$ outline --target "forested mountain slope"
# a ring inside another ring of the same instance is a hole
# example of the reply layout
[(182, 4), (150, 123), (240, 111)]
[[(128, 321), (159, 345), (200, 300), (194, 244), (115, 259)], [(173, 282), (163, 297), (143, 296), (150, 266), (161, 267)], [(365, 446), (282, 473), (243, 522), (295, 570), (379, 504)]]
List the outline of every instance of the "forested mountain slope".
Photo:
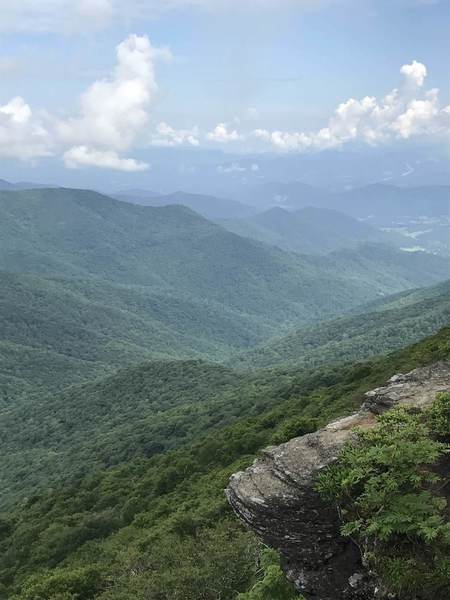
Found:
[(2, 450), (0, 507), (23, 495), (28, 495), (40, 487), (45, 488), (82, 471), (113, 465), (132, 458), (150, 456), (193, 440), (207, 430), (261, 410), (276, 399), (275, 391), (283, 382), (282, 375), (272, 384), (262, 373), (257, 377), (238, 374), (228, 368), (199, 361), (161, 361), (147, 363), (121, 370), (116, 374), (96, 382), (71, 387), (59, 393), (22, 399), (4, 404), (0, 409), (0, 446)]
[(307, 254), (325, 254), (343, 248), (354, 248), (361, 243), (368, 242), (380, 243), (400, 247), (409, 245), (410, 241), (404, 236), (386, 233), (336, 210), (313, 207), (309, 207), (290, 212), (280, 207), (274, 207), (262, 213), (245, 218), (224, 220), (220, 221), (223, 226), (234, 233), (269, 243), (290, 251)]
[(2, 397), (41, 390), (53, 390), (105, 374), (116, 368), (154, 358), (178, 358), (207, 357), (211, 359), (224, 359), (233, 349), (248, 347), (269, 336), (274, 329), (269, 326), (260, 325), (220, 304), (181, 294), (161, 293), (143, 286), (123, 286), (93, 279), (83, 280), (0, 272), (0, 402)]
[[(251, 588), (261, 576), (258, 557), (260, 551), (254, 539), (233, 517), (223, 495), (223, 490), (230, 474), (250, 464), (259, 450), (269, 444), (279, 443), (328, 422), (331, 418), (349, 413), (360, 405), (364, 392), (383, 383), (392, 375), (440, 360), (450, 360), (450, 332), (448, 328), (414, 346), (383, 358), (335, 369), (323, 369), (309, 375), (295, 369), (271, 372), (267, 405), (255, 402), (261, 395), (258, 380), (253, 381), (251, 395), (244, 394), (238, 411), (244, 416), (237, 422), (214, 431), (181, 448), (144, 459), (130, 460), (115, 468), (82, 474), (70, 484), (66, 484), (17, 504), (13, 512), (2, 516), (0, 550), (0, 581), (4, 598), (19, 600), (55, 600), (73, 595), (92, 600), (124, 600), (132, 597), (138, 600), (199, 600), (235, 599), (237, 594)], [(263, 374), (263, 385), (268, 386), (267, 374)], [(152, 443), (152, 434), (148, 433), (147, 443)], [(205, 380), (207, 387), (211, 387), (211, 380)]]
[(258, 367), (271, 367), (279, 365), (302, 365), (308, 368), (315, 368), (320, 365), (365, 359), (371, 356), (403, 347), (433, 333), (450, 322), (450, 281), (436, 286), (402, 294), (396, 297), (368, 305), (362, 314), (344, 317), (300, 328), (283, 337), (279, 337), (232, 358), (228, 364), (241, 368)]
[(443, 280), (450, 276), (450, 260), (422, 253), (411, 255), (375, 245), (321, 257), (298, 256), (233, 234), (180, 206), (156, 208), (133, 205), (113, 200), (94, 192), (64, 189), (42, 189), (28, 191), (0, 193), (0, 268), (7, 271), (36, 273), (46, 275), (107, 280), (116, 284), (148, 286), (155, 292), (188, 295), (206, 302), (220, 303), (228, 309), (262, 324), (280, 325), (295, 322), (305, 322), (348, 311), (357, 305), (387, 294)]

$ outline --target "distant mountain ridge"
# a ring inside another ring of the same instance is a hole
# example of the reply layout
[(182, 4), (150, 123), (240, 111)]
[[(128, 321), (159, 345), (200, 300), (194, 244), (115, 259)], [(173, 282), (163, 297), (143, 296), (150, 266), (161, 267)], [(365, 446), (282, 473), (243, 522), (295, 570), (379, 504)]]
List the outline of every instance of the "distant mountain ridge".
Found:
[(0, 191), (9, 191), (22, 190), (44, 188), (55, 188), (60, 187), (56, 185), (44, 184), (24, 181), (20, 182), (12, 183), (6, 180), (0, 179)]
[(248, 193), (248, 203), (263, 209), (278, 206), (287, 210), (296, 210), (310, 206), (333, 209), (361, 218), (373, 215), (378, 218), (385, 217), (420, 216), (426, 215), (433, 216), (450, 215), (450, 186), (440, 185), (434, 185), (415, 187), (400, 187), (383, 183), (376, 183), (356, 188), (343, 192), (335, 193), (313, 187), (298, 181), (290, 182), (273, 182), (253, 187)]
[(281, 248), (292, 251), (308, 254), (325, 254), (343, 248), (354, 248), (360, 243), (371, 242), (391, 245), (397, 247), (406, 246), (411, 243), (408, 238), (399, 234), (384, 232), (356, 219), (336, 210), (326, 208), (308, 207), (289, 212), (285, 209), (280, 207), (274, 207), (264, 212), (242, 219), (230, 219), (219, 221), (224, 227), (238, 234), (276, 245)]
[(243, 217), (255, 213), (254, 209), (238, 201), (209, 195), (188, 193), (181, 191), (163, 195), (159, 195), (153, 192), (147, 193), (141, 190), (133, 192), (124, 192), (112, 195), (114, 198), (128, 202), (145, 206), (155, 206), (182, 205), (187, 207), (207, 218), (213, 220), (223, 219), (233, 217)]

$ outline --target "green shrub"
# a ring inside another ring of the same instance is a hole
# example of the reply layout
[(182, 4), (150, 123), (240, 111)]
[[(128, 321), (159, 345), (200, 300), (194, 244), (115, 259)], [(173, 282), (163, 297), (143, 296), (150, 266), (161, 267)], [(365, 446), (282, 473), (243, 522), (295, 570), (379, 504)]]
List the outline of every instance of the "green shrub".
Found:
[(449, 448), (440, 439), (448, 432), (450, 396), (442, 393), (428, 410), (397, 407), (379, 417), (377, 426), (370, 430), (356, 432), (355, 439), (343, 448), (338, 461), (319, 475), (316, 488), (325, 497), (338, 503), (343, 521), (342, 534), (351, 537), (363, 547), (367, 558), (388, 589), (404, 598), (445, 598), (445, 590), (450, 591), (450, 573), (448, 557), (450, 546), (450, 525), (445, 518), (447, 501), (439, 492), (439, 478), (434, 468)]
[(287, 581), (281, 569), (279, 558), (277, 552), (266, 547), (262, 552), (260, 560), (261, 570), (261, 578), (253, 587), (250, 591), (238, 595), (237, 600), (302, 600), (302, 598)]

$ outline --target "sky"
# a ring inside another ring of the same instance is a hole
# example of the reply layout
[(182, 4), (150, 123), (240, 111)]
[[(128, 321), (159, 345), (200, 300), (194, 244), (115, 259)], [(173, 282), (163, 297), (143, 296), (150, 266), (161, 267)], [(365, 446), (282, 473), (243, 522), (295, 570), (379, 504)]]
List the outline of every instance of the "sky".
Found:
[[(221, 152), (246, 157), (270, 152), (278, 156), (319, 154), (350, 147), (391, 148), (400, 143), (414, 145), (435, 143), (447, 148), (450, 137), (450, 0), (126, 0), (0, 0), (0, 174), (39, 174), (41, 167), (47, 178), (65, 171), (75, 177), (85, 172), (126, 173), (129, 181), (154, 168), (155, 156), (190, 152)], [(247, 168), (255, 174), (259, 166), (253, 161)]]

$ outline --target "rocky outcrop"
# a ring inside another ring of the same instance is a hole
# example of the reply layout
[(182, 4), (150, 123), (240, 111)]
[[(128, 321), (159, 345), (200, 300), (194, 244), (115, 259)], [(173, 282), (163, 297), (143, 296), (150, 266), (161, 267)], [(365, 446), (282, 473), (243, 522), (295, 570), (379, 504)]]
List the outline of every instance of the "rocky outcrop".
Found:
[(431, 366), (392, 377), (385, 386), (368, 392), (360, 410), (351, 416), (335, 421), (317, 432), (299, 437), (279, 446), (266, 449), (261, 457), (249, 469), (232, 475), (226, 494), (236, 514), (267, 544), (280, 551), (284, 570), (288, 578), (305, 597), (318, 600), (363, 599), (374, 598), (375, 586), (363, 569), (359, 550), (349, 539), (339, 536), (340, 524), (336, 508), (324, 502), (313, 489), (317, 473), (336, 459), (343, 445), (353, 434), (353, 427), (368, 428), (374, 426), (377, 415), (396, 405), (425, 406), (434, 400), (438, 392), (450, 390), (450, 363), (437, 363)]

